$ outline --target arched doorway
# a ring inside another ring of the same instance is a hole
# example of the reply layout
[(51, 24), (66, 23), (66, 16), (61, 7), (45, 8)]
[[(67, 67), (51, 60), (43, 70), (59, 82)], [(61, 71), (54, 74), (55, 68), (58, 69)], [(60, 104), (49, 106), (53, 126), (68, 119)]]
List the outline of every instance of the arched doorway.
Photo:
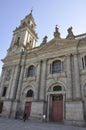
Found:
[(52, 95), (52, 112), (51, 117), (52, 115), (51, 119), (52, 121), (57, 122), (61, 122), (63, 119), (63, 95), (59, 94), (60, 95)]
[(30, 117), (31, 107), (32, 101), (31, 100), (33, 97), (33, 91), (32, 90), (28, 90), (26, 94), (26, 99), (27, 99), (25, 103), (25, 111), (27, 119)]
[(64, 105), (65, 95), (65, 91), (64, 87), (60, 86), (61, 85), (58, 85), (54, 86), (49, 89), (48, 96), (48, 104), (47, 115), (47, 119), (54, 122), (62, 122), (64, 119)]

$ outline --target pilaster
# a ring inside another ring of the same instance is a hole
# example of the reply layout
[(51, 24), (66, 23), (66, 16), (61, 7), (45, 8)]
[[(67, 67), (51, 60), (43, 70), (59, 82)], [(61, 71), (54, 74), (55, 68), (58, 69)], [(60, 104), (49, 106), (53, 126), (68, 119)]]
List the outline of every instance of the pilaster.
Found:
[(7, 90), (6, 98), (10, 98), (10, 95), (12, 84), (13, 79), (14, 75), (15, 67), (12, 68), (11, 78), (9, 84), (9, 86)]
[(41, 77), (40, 90), (40, 100), (44, 100), (45, 96), (45, 90), (46, 78), (46, 68), (47, 60), (43, 60), (42, 63), (41, 73)]
[(50, 109), (49, 111), (50, 107), (50, 95), (47, 95), (47, 103), (48, 101), (47, 110), (47, 121), (49, 121), (49, 115)]
[(37, 67), (37, 75), (36, 84), (35, 95), (34, 99), (35, 97), (35, 100), (38, 100), (39, 98), (40, 85), (40, 81), (41, 69), (41, 61), (39, 61)]
[(16, 98), (18, 101), (20, 98), (21, 90), (23, 77), (24, 71), (24, 66), (22, 66), (20, 74), (19, 82), (17, 91)]
[(80, 99), (81, 98), (80, 85), (80, 79), (79, 68), (78, 59), (78, 55), (76, 53), (74, 56), (74, 70), (75, 82), (75, 86), (73, 91), (75, 91), (75, 97), (73, 98), (77, 99)]
[(13, 76), (14, 78), (12, 84), (10, 96), (11, 99), (14, 99), (15, 97), (17, 86), (17, 81), (19, 77), (18, 78), (19, 74), (19, 70), (20, 68), (19, 67), (21, 66), (17, 65), (16, 64), (15, 71)]
[(66, 96), (67, 100), (72, 100), (72, 80), (71, 67), (71, 58), (70, 60), (71, 56), (69, 55), (67, 55), (67, 95)]

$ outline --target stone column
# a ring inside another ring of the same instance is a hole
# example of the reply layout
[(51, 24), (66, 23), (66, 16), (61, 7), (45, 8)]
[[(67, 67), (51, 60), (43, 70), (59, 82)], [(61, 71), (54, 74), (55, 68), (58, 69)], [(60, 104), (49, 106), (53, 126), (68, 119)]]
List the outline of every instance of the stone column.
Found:
[(71, 55), (67, 55), (67, 95), (66, 96), (67, 100), (72, 100), (72, 80), (71, 67), (71, 63), (70, 59), (71, 61), (70, 56)]
[(37, 67), (37, 75), (36, 73), (37, 77), (36, 82), (35, 95), (34, 99), (37, 100), (39, 99), (39, 95), (40, 87), (40, 82), (41, 70), (41, 61), (39, 61)]
[(45, 96), (45, 92), (47, 91), (45, 91), (46, 79), (46, 69), (47, 65), (46, 67), (47, 61), (48, 60), (43, 60), (42, 63), (41, 73), (41, 77), (40, 90), (40, 100), (44, 100)]
[(21, 66), (17, 65), (16, 64), (15, 71), (13, 76), (13, 80), (11, 88), (10, 97), (12, 99), (16, 98), (15, 97), (17, 86), (18, 81), (17, 81), (19, 77), (18, 78), (19, 74), (19, 70), (20, 68), (19, 67)]
[(73, 98), (77, 99), (80, 99), (81, 98), (80, 85), (80, 79), (79, 68), (78, 59), (78, 55), (76, 53), (74, 56), (74, 74), (75, 82), (75, 86), (73, 92), (75, 92), (75, 97)]

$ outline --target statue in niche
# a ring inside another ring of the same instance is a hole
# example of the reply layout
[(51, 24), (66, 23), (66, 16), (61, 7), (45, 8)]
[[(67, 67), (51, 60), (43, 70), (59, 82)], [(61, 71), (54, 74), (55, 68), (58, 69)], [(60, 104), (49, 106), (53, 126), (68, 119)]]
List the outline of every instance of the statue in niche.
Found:
[(7, 69), (5, 77), (5, 80), (8, 81), (10, 80), (11, 73), (11, 69)]
[(74, 39), (74, 35), (72, 31), (72, 26), (67, 29), (68, 33), (68, 34), (66, 38), (67, 39)]

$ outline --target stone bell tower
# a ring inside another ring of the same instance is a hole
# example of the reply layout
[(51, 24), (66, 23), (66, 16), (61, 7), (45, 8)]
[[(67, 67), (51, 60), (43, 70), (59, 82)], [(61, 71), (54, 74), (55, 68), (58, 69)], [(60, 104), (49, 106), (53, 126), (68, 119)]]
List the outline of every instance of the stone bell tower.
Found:
[(20, 96), (21, 79), (23, 78), (24, 68), (24, 64), (26, 60), (26, 51), (33, 49), (35, 46), (36, 48), (36, 43), (38, 38), (35, 30), (36, 26), (32, 13), (32, 10), (22, 21), (21, 19), (20, 25), (13, 31), (13, 35), (11, 43), (6, 56), (3, 60), (2, 58), (3, 63), (4, 63), (2, 72), (0, 88), (0, 106), (1, 114), (4, 116), (11, 117), (9, 116), (14, 116), (17, 109), (18, 104)]
[(21, 20), (19, 27), (15, 27), (17, 28), (13, 31), (13, 36), (10, 47), (8, 51), (8, 53), (15, 50), (14, 48), (22, 48), (22, 47), (28, 50), (29, 49), (31, 49), (35, 47), (36, 45), (37, 39), (38, 39), (37, 35), (35, 31), (36, 26), (32, 13), (32, 9), (30, 13), (30, 14), (26, 16), (23, 20)]

